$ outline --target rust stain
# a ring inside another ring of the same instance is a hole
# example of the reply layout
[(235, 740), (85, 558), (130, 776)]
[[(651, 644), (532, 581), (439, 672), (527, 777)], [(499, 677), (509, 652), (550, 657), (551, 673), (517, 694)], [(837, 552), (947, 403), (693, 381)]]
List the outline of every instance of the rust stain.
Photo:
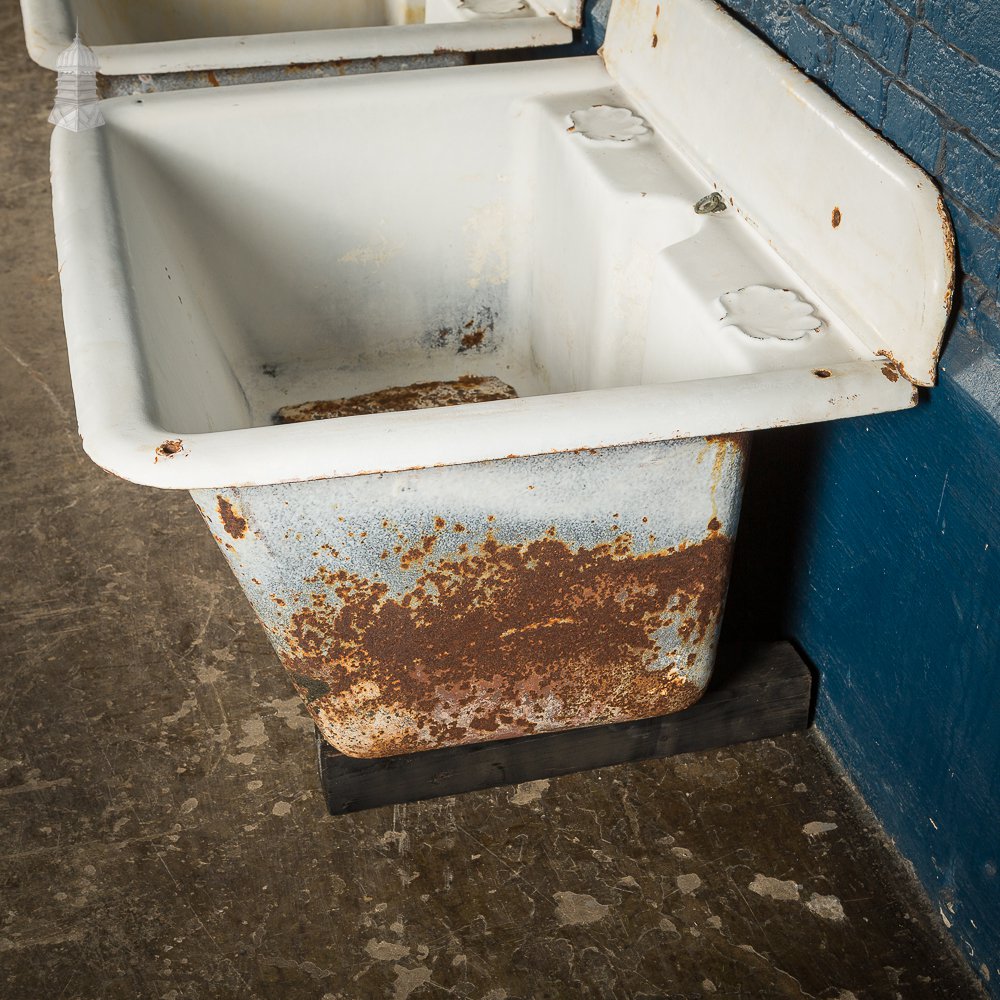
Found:
[(552, 533), (518, 545), (501, 543), (491, 533), (471, 550), (430, 561), (436, 538), (425, 537), (400, 558), (420, 557), (422, 571), (408, 591), (394, 596), (384, 581), (357, 576), (344, 567), (318, 574), (337, 601), (315, 591), (292, 615), (285, 632), (282, 659), (326, 737), (343, 752), (360, 757), (374, 757), (670, 713), (694, 704), (702, 690), (679, 674), (676, 661), (653, 669), (663, 655), (656, 633), (670, 626), (688, 647), (709, 637), (721, 611), (733, 542), (716, 529), (703, 540), (658, 552), (636, 554), (629, 534), (592, 548), (575, 548)]
[(479, 328), (474, 331), (463, 335), (460, 342), (462, 349), (467, 350), (481, 346), (484, 340), (486, 331), (482, 328)]
[[(709, 443), (719, 445), (727, 445), (740, 453), (744, 460), (744, 467), (749, 456), (752, 440), (752, 434), (748, 432), (740, 432), (731, 434), (709, 435), (704, 438)], [(719, 452), (715, 456), (716, 477), (721, 470), (721, 464), (724, 460), (724, 452)]]
[(290, 423), (350, 416), (440, 407), (517, 398), (517, 392), (511, 386), (492, 376), (479, 376), (468, 374), (455, 380), (425, 382), (387, 388), (373, 392), (339, 399), (316, 401), (281, 407), (274, 418), (279, 423)]
[(814, 376), (819, 378), (824, 379), (831, 377), (832, 373), (829, 369), (816, 369), (812, 372)]
[(895, 359), (889, 350), (881, 350), (877, 352), (877, 356), (884, 357), (886, 360), (881, 369), (882, 374), (891, 382), (897, 382), (901, 376), (911, 381), (907, 375), (901, 363)]
[(230, 501), (221, 495), (217, 495), (217, 510), (225, 531), (235, 540), (240, 540), (245, 537), (248, 525), (246, 520), (233, 506)]
[[(954, 297), (956, 266), (956, 251), (954, 229), (943, 197), (939, 195), (936, 206), (941, 222), (944, 244), (944, 249), (948, 273), (948, 279), (944, 299), (944, 308), (946, 315), (950, 313)], [(935, 365), (938, 358), (935, 357)]]
[(342, 76), (346, 71), (349, 61), (345, 59), (334, 59), (327, 62), (290, 63), (285, 67), (288, 74), (303, 75), (316, 75), (321, 74), (326, 67), (331, 67), (336, 70), (337, 74)]
[(656, 48), (658, 44), (658, 36), (656, 32), (652, 33), (651, 48)]
[[(284, 66), (266, 65), (226, 69), (185, 71), (150, 75), (130, 74), (110, 77), (102, 73), (97, 75), (98, 95), (102, 98), (133, 95), (140, 92), (162, 92), (210, 86), (214, 87), (249, 83), (270, 82), (288, 77), (315, 77), (344, 76), (353, 71), (377, 72), (386, 60), (383, 56), (376, 56), (371, 58), (337, 59), (303, 63), (290, 63)], [(405, 57), (405, 64), (434, 65), (435, 61), (421, 55), (414, 57)], [(467, 61), (469, 55), (440, 47), (435, 54), (448, 57), (459, 57)], [(393, 65), (402, 68), (404, 57), (389, 57)]]
[(831, 223), (834, 230), (840, 226), (842, 219), (842, 214), (840, 208), (836, 206), (832, 209)]
[(155, 452), (158, 457), (154, 462), (160, 457), (168, 458), (179, 453), (183, 450), (183, 442), (179, 439), (170, 439), (163, 442), (155, 448)]

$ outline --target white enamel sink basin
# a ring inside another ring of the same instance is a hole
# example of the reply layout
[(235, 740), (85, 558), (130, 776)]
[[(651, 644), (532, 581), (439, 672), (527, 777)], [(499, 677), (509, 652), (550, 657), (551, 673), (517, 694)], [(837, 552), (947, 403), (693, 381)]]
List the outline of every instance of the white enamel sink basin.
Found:
[(951, 231), (932, 181), (707, 0), (665, 0), (660, 4), (616, 3), (602, 57), (259, 84), (119, 98), (101, 103), (106, 126), (75, 133), (57, 128), (52, 147), (54, 210), (70, 361), (83, 446), (100, 465), (139, 484), (189, 489), (323, 737), (348, 755), (377, 757), (667, 714), (690, 707), (708, 685), (720, 630), (751, 429), (903, 409), (931, 382), (951, 296)]
[[(952, 291), (951, 229), (930, 178), (709, 2), (676, 0), (660, 5), (617, 4), (602, 57), (288, 82), (122, 98), (103, 102), (105, 128), (52, 136), (52, 184), (67, 337), (83, 446), (98, 464), (136, 483), (187, 489), (294, 482), (725, 433), (894, 410), (914, 405), (917, 385), (931, 384)], [(467, 376), (494, 377), (515, 388), (518, 398), (278, 426), (273, 419), (279, 407)], [(726, 210), (701, 215), (693, 206), (714, 191)]]
[(72, 41), (77, 24), (84, 41), (97, 53), (104, 76), (187, 74), (197, 71), (296, 66), (378, 58), (415, 57), (431, 60), (443, 53), (467, 53), (569, 43), (580, 24), (582, 0), (287, 0), (260, 0), (251, 4), (241, 0), (21, 0), (28, 52), (37, 63), (54, 70), (58, 54)]

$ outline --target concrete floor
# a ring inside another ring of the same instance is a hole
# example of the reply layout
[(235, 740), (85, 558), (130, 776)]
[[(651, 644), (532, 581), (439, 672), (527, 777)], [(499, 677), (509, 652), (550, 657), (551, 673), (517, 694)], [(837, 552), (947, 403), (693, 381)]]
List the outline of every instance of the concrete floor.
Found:
[(84, 458), (75, 431), (50, 218), (46, 120), (55, 78), (27, 62), (16, 0), (0, 2), (0, 220), (0, 551), (3, 555), (0, 639), (0, 995), (8, 1000), (40, 998), (266, 998), (336, 1000), (449, 996), (493, 1000), (580, 998), (812, 997), (839, 1000), (958, 998), (982, 995), (906, 873), (811, 735), (340, 818), (323, 815), (309, 721), (188, 495), (138, 488), (107, 475)]

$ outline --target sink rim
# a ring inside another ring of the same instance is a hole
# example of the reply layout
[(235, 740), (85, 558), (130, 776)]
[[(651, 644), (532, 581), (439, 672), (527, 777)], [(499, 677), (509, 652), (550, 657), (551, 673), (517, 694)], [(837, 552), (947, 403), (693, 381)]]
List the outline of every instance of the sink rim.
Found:
[[(582, 18), (582, 0), (568, 0), (553, 4), (553, 15), (420, 24), (278, 32), (91, 46), (100, 61), (100, 73), (105, 76), (156, 75), (199, 71), (277, 67), (389, 57), (432, 56), (440, 52), (472, 52), (569, 44)], [(74, 26), (62, 0), (20, 0), (27, 51), (33, 62), (54, 71), (59, 54), (73, 41)]]
[[(304, 424), (180, 434), (151, 420), (141, 380), (142, 361), (131, 328), (128, 277), (116, 255), (116, 236), (96, 241), (92, 234), (111, 231), (113, 208), (99, 197), (73, 198), (70, 191), (98, 191), (108, 186), (101, 169), (101, 130), (72, 134), (57, 129), (52, 142), (53, 194), (67, 330), (79, 422), (85, 450), (101, 466), (126, 479), (151, 486), (185, 489), (259, 485), (350, 476), (741, 431), (899, 410), (916, 404), (916, 386), (930, 382), (951, 299), (937, 291), (950, 277), (949, 226), (940, 216), (938, 191), (926, 175), (803, 77), (741, 28), (740, 45), (762, 48), (764, 63), (795, 102), (805, 104), (847, 136), (861, 158), (882, 163), (910, 202), (924, 240), (905, 261), (878, 262), (883, 271), (905, 265), (918, 268), (929, 285), (923, 300), (934, 302), (920, 336), (935, 342), (911, 344), (913, 335), (903, 322), (890, 331), (893, 340), (870, 346), (871, 355), (855, 361), (805, 368), (612, 389), (596, 389), (439, 409), (350, 417)], [(252, 101), (255, 93), (292, 93), (291, 88), (353, 86), (418, 88), (431, 80), (458, 85), (457, 73), (477, 73), (499, 88), (517, 74), (547, 74), (549, 94), (565, 80), (572, 89), (576, 68), (599, 57), (576, 57), (562, 60), (416, 71), (412, 73), (245, 85), (239, 99)], [(644, 114), (650, 111), (640, 98), (650, 79), (623, 86), (614, 66), (625, 59), (634, 12), (622, 7), (604, 50), (611, 79)], [(149, 102), (233, 100), (233, 88), (149, 95)], [(919, 358), (912, 381), (893, 359), (908, 349)], [(677, 0), (671, 9), (703, 11), (713, 5), (694, 0)], [(89, 247), (85, 262), (68, 250), (81, 245)], [(118, 100), (103, 103), (112, 122)], [(718, 10), (710, 17), (734, 23)], [(657, 59), (671, 47), (659, 45)]]

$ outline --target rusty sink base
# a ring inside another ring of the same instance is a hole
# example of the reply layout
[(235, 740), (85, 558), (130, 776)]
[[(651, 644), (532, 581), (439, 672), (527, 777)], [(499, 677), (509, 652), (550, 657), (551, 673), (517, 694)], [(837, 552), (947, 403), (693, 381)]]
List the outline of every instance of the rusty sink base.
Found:
[(811, 671), (788, 642), (721, 645), (710, 687), (697, 704), (681, 712), (649, 719), (439, 749), (382, 758), (359, 759), (341, 754), (317, 735), (320, 779), (330, 814), (336, 815), (542, 779), (614, 765), (707, 750), (758, 739), (773, 738), (809, 726), (812, 682)]
[[(374, 759), (654, 717), (688, 709), (708, 686), (722, 618), (748, 445), (745, 434), (677, 440), (297, 483), (191, 492), (324, 739), (351, 757)], [(372, 394), (328, 401), (333, 408), (372, 403)], [(394, 395), (412, 395), (413, 385), (392, 390)]]

